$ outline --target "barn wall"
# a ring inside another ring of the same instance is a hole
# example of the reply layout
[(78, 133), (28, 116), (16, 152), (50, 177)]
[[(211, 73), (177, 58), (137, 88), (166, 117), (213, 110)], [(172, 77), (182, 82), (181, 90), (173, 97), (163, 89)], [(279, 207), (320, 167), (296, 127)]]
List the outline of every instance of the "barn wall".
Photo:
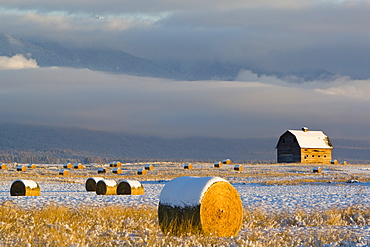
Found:
[(277, 162), (280, 163), (294, 163), (301, 162), (301, 151), (297, 141), (294, 135), (289, 132), (286, 132), (281, 136), (277, 145)]
[(301, 151), (301, 157), (302, 163), (313, 163), (326, 164), (330, 164), (330, 162), (332, 159), (332, 149), (306, 149), (302, 148)]

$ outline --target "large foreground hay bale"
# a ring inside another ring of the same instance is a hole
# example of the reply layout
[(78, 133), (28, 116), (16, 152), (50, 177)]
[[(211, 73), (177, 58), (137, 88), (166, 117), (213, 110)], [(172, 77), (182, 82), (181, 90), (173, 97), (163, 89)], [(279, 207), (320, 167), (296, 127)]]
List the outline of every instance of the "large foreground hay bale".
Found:
[(144, 188), (142, 184), (138, 181), (134, 180), (124, 180), (120, 182), (119, 183), (117, 187), (117, 195), (143, 195), (144, 193)]
[(31, 180), (22, 180), (18, 179), (20, 180), (16, 180), (12, 183), (10, 191), (11, 196), (39, 196), (40, 194), (40, 188), (38, 184), (35, 181)]
[(161, 192), (158, 210), (158, 215), (160, 227), (164, 234), (181, 235), (191, 233), (197, 233), (222, 237), (228, 237), (237, 235), (241, 227), (243, 214), (242, 202), (236, 189), (224, 179), (217, 177), (178, 177), (167, 183)]
[(63, 166), (63, 168), (69, 169), (73, 168), (73, 164), (71, 163), (65, 163)]
[(101, 177), (91, 177), (87, 179), (85, 185), (86, 191), (96, 191), (97, 183), (99, 181), (105, 179)]
[(0, 169), (7, 169), (7, 165), (4, 163), (3, 162), (0, 166)]
[(184, 169), (193, 169), (193, 167), (192, 163), (187, 163), (184, 165)]
[(101, 180), (97, 182), (96, 187), (96, 194), (99, 195), (116, 195), (117, 193), (117, 182), (113, 180)]

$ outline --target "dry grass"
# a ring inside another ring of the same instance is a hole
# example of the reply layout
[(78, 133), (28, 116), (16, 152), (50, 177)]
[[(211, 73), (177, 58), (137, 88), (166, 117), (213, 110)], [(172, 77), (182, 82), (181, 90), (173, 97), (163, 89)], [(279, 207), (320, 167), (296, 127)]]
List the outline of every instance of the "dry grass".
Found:
[(245, 209), (242, 230), (237, 237), (229, 238), (221, 238), (209, 236), (193, 235), (177, 237), (163, 235), (159, 228), (156, 208), (149, 207), (131, 208), (115, 206), (97, 207), (89, 207), (85, 206), (77, 208), (49, 205), (41, 208), (24, 209), (14, 206), (11, 202), (7, 201), (2, 203), (0, 210), (0, 246), (7, 246), (339, 246), (366, 246), (366, 241), (362, 232), (357, 232), (359, 227), (370, 224), (370, 207), (354, 206), (342, 209), (335, 208), (322, 212), (314, 212), (308, 213), (301, 210), (294, 212), (268, 212), (258, 209)]

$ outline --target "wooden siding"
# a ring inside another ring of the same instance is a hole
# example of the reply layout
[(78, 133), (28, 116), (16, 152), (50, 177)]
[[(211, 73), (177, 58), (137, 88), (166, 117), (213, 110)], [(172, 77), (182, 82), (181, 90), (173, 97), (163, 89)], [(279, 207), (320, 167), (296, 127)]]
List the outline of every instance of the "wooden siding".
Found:
[(302, 148), (301, 151), (301, 163), (311, 163), (326, 164), (330, 164), (330, 163), (332, 159), (332, 150), (330, 149), (308, 149)]

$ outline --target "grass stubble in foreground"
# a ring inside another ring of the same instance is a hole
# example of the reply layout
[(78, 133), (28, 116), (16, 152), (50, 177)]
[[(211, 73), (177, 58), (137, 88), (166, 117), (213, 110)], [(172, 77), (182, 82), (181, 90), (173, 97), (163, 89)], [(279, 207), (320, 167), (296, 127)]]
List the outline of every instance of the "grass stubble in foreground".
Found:
[(244, 208), (244, 212), (242, 229), (236, 237), (224, 238), (200, 235), (166, 236), (161, 232), (158, 222), (157, 208), (146, 206), (133, 208), (121, 206), (108, 206), (94, 207), (84, 206), (76, 207), (58, 206), (53, 204), (27, 209), (15, 206), (11, 201), (6, 201), (1, 204), (0, 211), (0, 246), (7, 246), (368, 246), (370, 242), (366, 237), (365, 231), (370, 232), (368, 225), (370, 224), (370, 208), (362, 205), (351, 206), (343, 209), (335, 208), (323, 211), (315, 210), (308, 212), (297, 210), (293, 212), (269, 212), (256, 208)]

